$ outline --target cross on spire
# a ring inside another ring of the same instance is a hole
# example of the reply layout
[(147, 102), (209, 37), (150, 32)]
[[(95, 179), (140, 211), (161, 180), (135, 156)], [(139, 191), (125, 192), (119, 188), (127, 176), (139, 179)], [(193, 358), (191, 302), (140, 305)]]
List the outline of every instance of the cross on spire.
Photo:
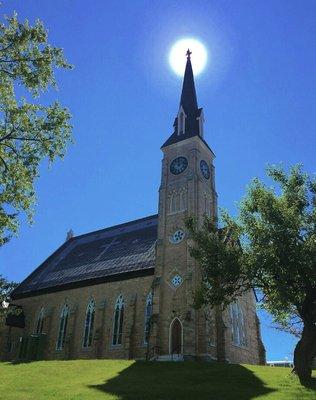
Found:
[(187, 59), (190, 59), (192, 53), (189, 48), (186, 53)]

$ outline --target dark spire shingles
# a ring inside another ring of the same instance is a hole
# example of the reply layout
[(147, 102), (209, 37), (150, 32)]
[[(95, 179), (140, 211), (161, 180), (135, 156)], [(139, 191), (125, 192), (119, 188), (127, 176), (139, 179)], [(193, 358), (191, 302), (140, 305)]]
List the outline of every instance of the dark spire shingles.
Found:
[(194, 79), (191, 61), (190, 56), (188, 56), (185, 71), (183, 83), (181, 96), (180, 103), (180, 107), (182, 106), (186, 115), (194, 115), (197, 113), (198, 107)]
[(201, 114), (202, 108), (198, 108), (197, 98), (196, 94), (193, 71), (191, 61), (191, 53), (188, 49), (187, 55), (187, 59), (184, 76), (179, 109), (182, 107), (186, 116), (185, 121), (185, 132), (182, 134), (178, 134), (178, 117), (176, 117), (173, 127), (175, 128), (173, 133), (162, 146), (162, 148), (194, 136), (200, 136), (203, 141), (204, 141), (199, 131), (199, 123), (198, 119)]

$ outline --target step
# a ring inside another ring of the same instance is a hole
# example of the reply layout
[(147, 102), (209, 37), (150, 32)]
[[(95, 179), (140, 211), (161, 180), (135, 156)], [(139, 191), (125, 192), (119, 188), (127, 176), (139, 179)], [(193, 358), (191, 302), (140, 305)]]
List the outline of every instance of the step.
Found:
[(167, 361), (179, 362), (184, 361), (183, 355), (178, 355), (178, 354), (176, 355), (161, 355), (156, 358), (156, 361)]

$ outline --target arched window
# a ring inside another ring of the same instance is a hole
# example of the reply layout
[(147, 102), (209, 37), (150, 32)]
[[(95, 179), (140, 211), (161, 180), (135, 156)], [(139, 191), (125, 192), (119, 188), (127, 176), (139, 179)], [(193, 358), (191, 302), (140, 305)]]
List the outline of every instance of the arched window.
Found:
[(149, 339), (150, 331), (150, 321), (152, 314), (153, 303), (153, 299), (152, 292), (150, 292), (147, 297), (146, 301), (145, 312), (144, 334), (144, 343), (147, 344)]
[(84, 332), (83, 343), (83, 347), (90, 347), (92, 343), (93, 333), (94, 320), (95, 312), (95, 303), (93, 299), (90, 299), (90, 300), (87, 307), (85, 321)]
[(175, 213), (181, 211), (183, 211), (187, 209), (187, 194), (186, 190), (182, 189), (179, 189), (181, 190), (177, 192), (175, 191), (171, 194), (170, 199), (170, 213)]
[(203, 112), (202, 110), (200, 117), (196, 118), (198, 119), (199, 127), (199, 134), (203, 139), (204, 135), (204, 117)]
[(185, 132), (185, 115), (183, 111), (182, 110), (179, 114), (178, 119), (178, 135), (184, 134)]
[(207, 194), (204, 194), (204, 207), (206, 216), (210, 216), (211, 215), (211, 211), (210, 204)]
[(45, 312), (44, 307), (42, 307), (38, 315), (36, 326), (36, 333), (38, 334), (43, 333), (44, 321), (45, 316)]
[(206, 320), (207, 328), (208, 344), (211, 346), (215, 346), (216, 329), (215, 328), (215, 313), (213, 309), (209, 309), (208, 312), (205, 312), (205, 316)]
[(172, 194), (170, 200), (170, 212), (173, 213), (177, 212), (178, 211), (179, 203), (179, 195), (175, 192), (173, 193)]
[(113, 329), (113, 333), (112, 344), (115, 345), (121, 345), (122, 343), (123, 322), (124, 316), (124, 299), (122, 295), (120, 295), (117, 300), (115, 306), (114, 322)]
[(62, 309), (61, 311), (59, 323), (59, 328), (56, 346), (57, 351), (58, 350), (62, 350), (64, 347), (66, 335), (68, 320), (69, 313), (69, 309), (67, 305), (65, 304)]
[(240, 346), (246, 346), (246, 339), (244, 321), (242, 309), (238, 301), (234, 301), (230, 306), (231, 322), (232, 336), (232, 340), (235, 345)]
[(185, 211), (187, 208), (187, 192), (184, 190), (183, 189), (180, 193), (180, 209), (181, 211)]

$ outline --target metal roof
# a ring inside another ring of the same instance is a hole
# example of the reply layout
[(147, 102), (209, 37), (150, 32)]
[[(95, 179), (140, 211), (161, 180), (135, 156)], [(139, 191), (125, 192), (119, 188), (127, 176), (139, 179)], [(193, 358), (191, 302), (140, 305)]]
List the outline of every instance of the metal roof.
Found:
[(155, 268), (155, 246), (157, 238), (157, 232), (158, 214), (148, 217), (71, 238), (60, 247), (18, 286), (13, 293), (12, 298), (18, 298), (45, 291), (45, 292), (59, 290), (67, 285), (80, 283), (84, 284), (89, 281), (89, 284), (97, 283), (102, 278), (110, 277), (115, 275), (119, 279), (124, 275)]

